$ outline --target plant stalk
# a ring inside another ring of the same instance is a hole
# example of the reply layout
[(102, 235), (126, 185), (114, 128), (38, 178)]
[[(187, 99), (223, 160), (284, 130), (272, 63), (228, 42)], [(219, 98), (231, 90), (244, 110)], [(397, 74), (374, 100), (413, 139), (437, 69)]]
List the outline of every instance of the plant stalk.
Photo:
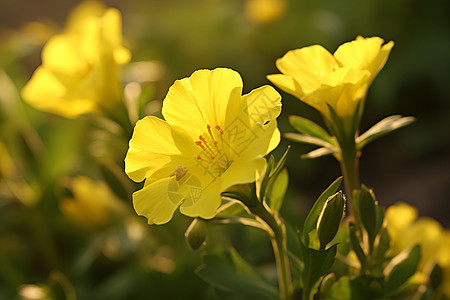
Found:
[(286, 229), (284, 224), (280, 218), (270, 212), (270, 209), (258, 201), (256, 205), (248, 207), (251, 212), (261, 220), (268, 225), (271, 230), (269, 233), (273, 248), (277, 269), (279, 287), (280, 299), (283, 300), (291, 300), (293, 291), (292, 286), (290, 269), (288, 256), (287, 253), (287, 244)]
[(349, 205), (349, 213), (353, 218), (356, 224), (358, 229), (361, 228), (359, 217), (354, 203), (353, 198), (354, 191), (360, 189), (359, 170), (359, 155), (357, 151), (354, 137), (352, 138), (348, 138), (344, 141), (340, 141), (341, 154), (340, 165), (341, 171), (343, 176), (346, 194)]

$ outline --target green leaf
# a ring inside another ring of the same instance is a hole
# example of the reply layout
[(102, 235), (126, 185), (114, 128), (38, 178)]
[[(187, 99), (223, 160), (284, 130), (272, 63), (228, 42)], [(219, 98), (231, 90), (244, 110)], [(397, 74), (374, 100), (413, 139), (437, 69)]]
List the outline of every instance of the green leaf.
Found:
[(361, 246), (360, 240), (358, 237), (357, 238), (355, 225), (352, 223), (349, 224), (349, 233), (350, 241), (352, 248), (357, 256), (361, 264), (361, 270), (365, 270), (365, 269), (367, 265), (367, 258)]
[(407, 249), (403, 251), (392, 259), (384, 269), (384, 274), (386, 278), (385, 286), (385, 290), (386, 294), (392, 293), (403, 285), (410, 277), (414, 275), (417, 269), (421, 257), (421, 253), (420, 245), (417, 244), (411, 248)]
[(278, 175), (282, 170), (286, 161), (288, 152), (289, 152), (290, 148), (290, 146), (288, 146), (285, 152), (276, 165), (270, 171), (266, 171), (267, 175), (268, 173), (267, 179), (268, 180), (264, 179), (261, 185), (260, 196), (259, 200), (262, 200), (266, 198), (270, 193), (273, 185)]
[(293, 141), (301, 143), (310, 144), (324, 147), (331, 148), (335, 147), (330, 143), (321, 139), (307, 135), (298, 133), (285, 133), (284, 136), (285, 137)]
[(280, 173), (283, 168), (287, 158), (287, 156), (291, 147), (289, 146), (288, 146), (285, 152), (278, 162), (275, 167), (271, 170), (270, 175), (271, 178), (279, 173)]
[(270, 194), (270, 208), (275, 211), (279, 211), (282, 205), (285, 194), (288, 186), (289, 178), (288, 174), (286, 169), (282, 169), (284, 170), (278, 175), (273, 184), (272, 187)]
[(185, 233), (186, 242), (191, 249), (195, 251), (196, 250), (205, 244), (206, 244), (207, 232), (207, 226), (205, 221), (201, 219), (197, 218), (195, 218), (192, 222), (188, 228)]
[(443, 282), (443, 278), (444, 274), (443, 273), (443, 269), (437, 264), (435, 264), (430, 275), (430, 279), (432, 288), (436, 291)]
[(245, 295), (250, 299), (267, 299), (274, 300), (279, 298), (277, 288), (266, 281), (253, 267), (243, 260), (235, 250), (231, 249), (229, 253), (225, 257), (221, 257), (212, 255), (203, 256), (204, 264), (196, 270), (196, 274), (202, 279), (209, 284), (220, 290), (241, 295)]
[(329, 290), (326, 295), (323, 299), (328, 300), (359, 300), (363, 299), (367, 300), (377, 298), (374, 292), (370, 290), (369, 278), (363, 275), (352, 279), (346, 276), (341, 277)]
[(298, 131), (307, 135), (318, 138), (331, 144), (333, 144), (333, 142), (330, 136), (326, 131), (325, 129), (308, 119), (298, 116), (290, 116), (289, 119), (290, 124)]
[(341, 184), (342, 180), (342, 176), (341, 176), (328, 186), (326, 190), (321, 194), (310, 211), (305, 221), (303, 228), (303, 240), (306, 245), (308, 245), (308, 236), (309, 232), (313, 230), (316, 226), (318, 218), (324, 204), (329, 197), (335, 193)]
[(314, 150), (308, 153), (301, 155), (301, 158), (304, 159), (311, 159), (318, 158), (324, 156), (333, 154), (338, 152), (338, 148), (331, 148), (323, 147)]
[(244, 208), (240, 202), (236, 200), (226, 200), (222, 199), (222, 203), (223, 203), (218, 209), (215, 216), (220, 218), (234, 216), (238, 215), (244, 211)]
[(269, 176), (271, 172), (275, 165), (275, 159), (273, 155), (270, 155), (270, 156), (264, 168), (260, 177), (255, 182), (256, 191), (257, 195), (260, 200), (264, 198), (265, 187), (267, 186), (267, 182), (269, 181), (270, 176)]
[(380, 236), (375, 246), (375, 256), (376, 260), (384, 260), (385, 258), (385, 253), (389, 250), (390, 246), (390, 237), (387, 228), (383, 227), (380, 231)]
[(304, 265), (301, 258), (301, 251), (299, 238), (298, 231), (293, 228), (288, 222), (284, 221), (286, 230), (287, 246), (287, 251), (291, 264), (292, 268), (291, 268), (293, 279), (293, 284), (300, 284), (300, 275)]
[(336, 256), (337, 244), (332, 246), (326, 250), (317, 250), (306, 247), (303, 243), (300, 242), (302, 255), (305, 266), (302, 276), (303, 290), (304, 299), (307, 300), (312, 299), (312, 297), (315, 293), (318, 286), (320, 280), (322, 276), (326, 275), (333, 264)]
[(372, 141), (389, 133), (395, 130), (403, 127), (410, 124), (416, 120), (414, 117), (403, 117), (399, 115), (394, 115), (385, 118), (373, 126), (363, 134), (357, 137), (356, 141), (357, 145), (357, 149), (360, 150), (367, 144)]

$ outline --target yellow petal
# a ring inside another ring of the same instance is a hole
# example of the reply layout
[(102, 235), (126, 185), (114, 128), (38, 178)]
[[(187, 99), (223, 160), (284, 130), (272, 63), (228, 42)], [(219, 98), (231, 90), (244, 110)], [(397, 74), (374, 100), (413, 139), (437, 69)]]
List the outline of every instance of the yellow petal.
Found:
[(280, 134), (278, 129), (276, 120), (273, 120), (265, 125), (261, 125), (253, 126), (251, 131), (248, 132), (246, 139), (238, 137), (234, 143), (233, 148), (238, 155), (235, 156), (239, 159), (253, 159), (259, 157), (265, 156), (270, 152), (279, 144), (280, 140)]
[(298, 99), (302, 99), (304, 97), (305, 93), (302, 89), (301, 87), (296, 81), (293, 76), (281, 74), (274, 74), (266, 76), (268, 77), (266, 78), (279, 88), (284, 91), (298, 98)]
[(359, 37), (355, 40), (344, 44), (339, 47), (334, 54), (336, 58), (343, 66), (354, 69), (367, 70), (371, 73), (369, 81), (370, 83), (383, 67), (387, 60), (390, 52), (394, 44), (392, 41), (382, 46), (384, 40), (378, 37), (364, 38)]
[(168, 185), (172, 178), (166, 178), (147, 185), (142, 189), (134, 193), (133, 194), (133, 203), (136, 213), (147, 218), (149, 224), (163, 224), (168, 222), (172, 218), (173, 214), (177, 207), (168, 196)]
[(88, 66), (87, 62), (81, 57), (77, 51), (79, 46), (71, 36), (65, 35), (57, 35), (50, 39), (43, 49), (42, 56), (43, 65), (50, 70), (60, 73), (80, 76), (87, 70)]
[(275, 120), (279, 115), (281, 111), (281, 97), (271, 86), (263, 86), (242, 97), (241, 104), (241, 108), (236, 112), (229, 111), (227, 114), (231, 120), (227, 124), (225, 128), (223, 137), (227, 146), (229, 154), (238, 157), (252, 159), (259, 156), (263, 156), (272, 150), (274, 145), (279, 143), (279, 136), (275, 132), (277, 129)]
[(50, 71), (42, 66), (35, 71), (35, 72), (30, 80), (25, 86), (22, 91), (22, 96), (26, 102), (40, 110), (56, 113), (69, 118), (73, 118), (82, 114), (96, 110), (96, 105), (89, 98), (83, 98), (73, 99), (67, 95), (67, 89), (59, 79)]
[[(150, 116), (142, 119), (137, 122), (129, 145), (129, 149), (125, 159), (125, 171), (130, 178), (137, 182), (142, 181), (144, 178), (149, 177), (154, 173), (168, 164), (166, 172), (169, 172), (166, 176), (170, 175), (170, 169), (174, 168), (173, 156), (180, 156), (181, 152), (176, 143), (182, 146), (189, 146), (189, 137), (173, 128), (166, 122), (156, 117)], [(173, 141), (176, 136), (177, 142)], [(191, 140), (192, 148), (194, 144)]]
[(427, 262), (431, 261), (436, 262), (438, 254), (438, 250), (443, 238), (442, 233), (443, 233), (442, 226), (436, 220), (426, 217), (420, 217), (415, 224), (408, 229), (410, 236), (409, 241), (422, 244), (421, 252), (421, 265), (424, 266)]
[(340, 84), (342, 85), (332, 86), (324, 85), (316, 91), (305, 96), (302, 101), (318, 110), (325, 118), (331, 120), (328, 104), (336, 110), (337, 105), (338, 101), (345, 103), (346, 102), (352, 101), (351, 97), (350, 88), (350, 84)]
[(273, 132), (272, 136), (271, 137), (267, 151), (266, 155), (267, 154), (274, 150), (279, 144), (281, 139), (281, 135), (279, 129), (278, 129), (276, 121), (271, 121), (275, 124), (272, 125), (276, 127), (276, 128)]
[(227, 107), (239, 107), (242, 88), (242, 79), (238, 73), (229, 69), (220, 68), (212, 71), (208, 70), (200, 70), (193, 73), (190, 78), (185, 78), (181, 80), (177, 80), (171, 87), (163, 103), (162, 112), (167, 122), (185, 129), (190, 134), (193, 139), (197, 139), (199, 135), (204, 133), (208, 124), (213, 127), (217, 125), (224, 126), (225, 120), (226, 112), (235, 109)]
[(91, 0), (89, 1), (83, 1), (72, 10), (67, 20), (66, 28), (70, 31), (72, 30), (77, 31), (84, 21), (91, 18), (98, 18), (102, 16), (105, 11), (106, 7), (101, 1)]
[(195, 203), (184, 202), (180, 207), (180, 212), (185, 215), (191, 217), (200, 217), (206, 219), (210, 219), (214, 217), (217, 209), (221, 203), (221, 195), (220, 197), (221, 190), (221, 186), (219, 180), (217, 180), (212, 182), (206, 187), (199, 191), (195, 188), (195, 192), (200, 194), (196, 197), (192, 199), (196, 199)]
[(326, 75), (320, 88), (305, 96), (302, 100), (303, 101), (320, 111), (325, 117), (331, 120), (328, 105), (330, 105), (340, 117), (348, 117), (354, 114), (358, 102), (364, 98), (367, 87), (366, 82), (363, 80), (369, 76), (369, 71), (353, 70), (346, 68), (340, 68)]
[(450, 250), (449, 252), (450, 246), (450, 230), (446, 230), (442, 232), (442, 237), (437, 257), (438, 262), (440, 266), (445, 267), (450, 270)]
[(323, 85), (334, 86), (347, 83), (353, 84), (357, 84), (363, 79), (371, 75), (367, 70), (359, 70), (351, 69), (344, 67), (337, 69), (333, 72), (328, 73), (324, 78), (322, 83)]
[(237, 184), (241, 184), (254, 182), (257, 178), (258, 174), (260, 174), (265, 165), (266, 162), (264, 158), (258, 158), (251, 160), (243, 160), (235, 161), (229, 168), (221, 177), (221, 190), (223, 191), (232, 186)]
[(250, 124), (255, 123), (262, 125), (269, 121), (276, 119), (280, 115), (282, 106), (281, 101), (281, 97), (279, 93), (272, 87), (266, 85), (251, 91), (249, 94), (242, 96), (242, 103), (244, 107), (243, 111), (244, 111), (246, 117), (248, 117)]
[(416, 219), (418, 215), (417, 209), (404, 202), (400, 202), (387, 208), (385, 215), (386, 221), (388, 222), (388, 226), (396, 231), (407, 229)]
[(276, 66), (282, 73), (293, 77), (301, 87), (303, 92), (306, 94), (318, 88), (324, 76), (335, 69), (339, 68), (339, 65), (333, 56), (326, 49), (319, 45), (311, 46), (289, 51), (281, 58), (276, 61)]
[(122, 44), (122, 31), (121, 16), (120, 11), (114, 8), (108, 8), (105, 12), (102, 18), (103, 32), (102, 32), (105, 39), (108, 43), (114, 47)]

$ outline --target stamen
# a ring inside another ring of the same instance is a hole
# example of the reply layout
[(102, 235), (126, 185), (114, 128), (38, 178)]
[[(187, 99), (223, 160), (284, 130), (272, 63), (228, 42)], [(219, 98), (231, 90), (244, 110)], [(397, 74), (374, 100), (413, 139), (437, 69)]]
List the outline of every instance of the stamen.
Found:
[(219, 131), (222, 136), (224, 132), (223, 131), (219, 125), (217, 125), (216, 124), (215, 129)]
[(212, 140), (214, 141), (215, 140), (211, 130), (211, 127), (208, 123), (207, 127), (208, 133)]
[(224, 143), (224, 132), (219, 125), (215, 125), (213, 130), (212, 125), (208, 124), (206, 126), (206, 131), (203, 135), (199, 135), (199, 140), (194, 143), (198, 146), (203, 150), (197, 155), (196, 160), (199, 161), (200, 165), (207, 170), (208, 174), (209, 174), (215, 177), (220, 176), (229, 168), (233, 161), (230, 159), (226, 143)]

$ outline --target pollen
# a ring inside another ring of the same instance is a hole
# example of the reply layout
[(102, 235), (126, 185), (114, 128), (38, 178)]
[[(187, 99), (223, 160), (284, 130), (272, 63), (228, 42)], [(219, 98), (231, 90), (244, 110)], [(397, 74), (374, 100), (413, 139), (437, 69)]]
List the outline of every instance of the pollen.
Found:
[(175, 169), (170, 175), (170, 177), (171, 177), (175, 176), (175, 180), (178, 181), (182, 179), (186, 174), (188, 171), (189, 170), (181, 165), (178, 165)]

